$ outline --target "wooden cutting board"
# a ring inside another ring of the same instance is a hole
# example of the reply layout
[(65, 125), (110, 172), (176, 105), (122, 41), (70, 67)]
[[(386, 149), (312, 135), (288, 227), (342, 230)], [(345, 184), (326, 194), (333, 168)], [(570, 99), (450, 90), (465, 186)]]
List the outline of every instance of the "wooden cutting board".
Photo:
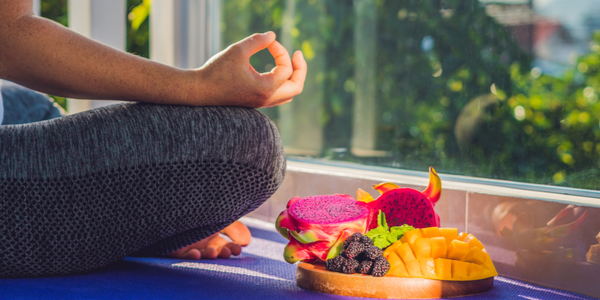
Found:
[(296, 273), (297, 284), (302, 288), (324, 293), (346, 296), (374, 298), (389, 298), (412, 299), (456, 297), (475, 294), (486, 292), (492, 288), (494, 279), (493, 277), (479, 280), (469, 281), (449, 281), (418, 278), (408, 278), (387, 276), (381, 277), (376, 277), (359, 274), (346, 274), (327, 271), (323, 265), (314, 265), (306, 263), (300, 263), (297, 268)]

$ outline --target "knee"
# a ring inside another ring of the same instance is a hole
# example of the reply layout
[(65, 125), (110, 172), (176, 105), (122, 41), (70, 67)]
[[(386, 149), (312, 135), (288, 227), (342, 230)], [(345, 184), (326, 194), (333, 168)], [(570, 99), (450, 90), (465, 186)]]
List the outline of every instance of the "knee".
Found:
[(136, 114), (140, 117), (147, 118), (149, 123), (153, 119), (155, 124), (149, 127), (157, 128), (169, 137), (170, 142), (166, 145), (166, 138), (159, 142), (168, 148), (169, 156), (179, 156), (179, 160), (221, 161), (243, 165), (270, 173), (275, 177), (283, 177), (286, 159), (280, 137), (277, 128), (269, 118), (260, 112), (254, 109), (235, 107), (192, 107), (172, 106), (140, 105), (139, 108), (152, 110)]

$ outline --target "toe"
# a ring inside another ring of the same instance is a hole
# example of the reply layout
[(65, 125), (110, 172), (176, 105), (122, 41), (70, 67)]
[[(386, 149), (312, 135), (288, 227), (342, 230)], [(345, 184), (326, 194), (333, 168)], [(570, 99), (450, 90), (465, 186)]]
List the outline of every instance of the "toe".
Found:
[(228, 248), (230, 251), (232, 255), (237, 256), (242, 252), (242, 248), (239, 244), (233, 243), (229, 243), (223, 248)]
[(207, 259), (213, 259), (217, 258), (218, 254), (217, 250), (215, 248), (209, 247), (208, 248), (202, 249), (200, 250), (201, 256), (202, 258)]
[(230, 257), (232, 253), (230, 249), (227, 247), (223, 247), (220, 251), (218, 257), (221, 258), (228, 258)]
[(194, 260), (198, 260), (202, 257), (201, 252), (197, 249), (192, 249), (190, 250), (184, 254), (183, 255), (182, 259)]

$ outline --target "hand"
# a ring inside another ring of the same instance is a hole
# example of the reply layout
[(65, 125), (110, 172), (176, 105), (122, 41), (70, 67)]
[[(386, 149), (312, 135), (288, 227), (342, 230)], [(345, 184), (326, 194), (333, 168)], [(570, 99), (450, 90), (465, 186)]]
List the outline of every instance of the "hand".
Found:
[(228, 258), (232, 255), (236, 256), (241, 253), (241, 248), (248, 245), (250, 243), (251, 233), (245, 225), (239, 221), (236, 221), (221, 231), (221, 232), (229, 237), (234, 242), (231, 242), (219, 236), (218, 232), (196, 243), (173, 252), (167, 255), (169, 257), (193, 260), (203, 259)]
[[(199, 82), (196, 95), (202, 95), (204, 104), (218, 106), (238, 106), (256, 108), (280, 105), (291, 101), (294, 97), (302, 92), (307, 70), (307, 66), (301, 51), (296, 51), (291, 60), (287, 51), (279, 42), (275, 41), (275, 33), (269, 32), (262, 34), (254, 34), (232, 45), (215, 55), (201, 68), (193, 71)], [(266, 47), (274, 58), (276, 66), (268, 73), (259, 73), (250, 65), (249, 60), (252, 55)], [(194, 105), (194, 95), (189, 95), (191, 105)]]

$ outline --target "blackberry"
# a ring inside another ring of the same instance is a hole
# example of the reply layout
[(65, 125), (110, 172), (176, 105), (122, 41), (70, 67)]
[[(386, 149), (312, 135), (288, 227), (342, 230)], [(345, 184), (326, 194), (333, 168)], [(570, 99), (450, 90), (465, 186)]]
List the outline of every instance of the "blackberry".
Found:
[(371, 275), (378, 277), (384, 276), (389, 270), (390, 266), (389, 262), (382, 256), (379, 256), (373, 263), (373, 265)]
[(360, 239), (360, 243), (361, 243), (367, 247), (370, 247), (374, 245), (372, 239), (367, 236), (362, 236)]
[(358, 242), (351, 242), (348, 246), (343, 252), (345, 253), (345, 257), (349, 259), (353, 259), (366, 249), (366, 247), (362, 244)]
[(351, 274), (355, 273), (358, 266), (359, 266), (359, 262), (356, 260), (352, 259), (348, 259), (343, 262), (341, 266), (341, 272), (347, 274)]
[(359, 242), (363, 236), (361, 233), (355, 233), (349, 237), (344, 241), (343, 246), (344, 250), (345, 248), (346, 250), (350, 243), (355, 242)]
[(363, 261), (359, 263), (359, 265), (356, 270), (357, 273), (367, 274), (367, 275), (371, 274), (371, 270), (373, 265), (373, 262), (371, 261)]
[(379, 258), (383, 256), (383, 251), (379, 248), (375, 246), (373, 246), (366, 249), (360, 254), (360, 259), (358, 260), (365, 260), (374, 261)]
[(337, 257), (330, 259), (326, 260), (325, 264), (328, 271), (337, 272), (341, 272), (342, 264), (342, 263), (347, 260), (345, 258), (341, 256), (337, 256)]

